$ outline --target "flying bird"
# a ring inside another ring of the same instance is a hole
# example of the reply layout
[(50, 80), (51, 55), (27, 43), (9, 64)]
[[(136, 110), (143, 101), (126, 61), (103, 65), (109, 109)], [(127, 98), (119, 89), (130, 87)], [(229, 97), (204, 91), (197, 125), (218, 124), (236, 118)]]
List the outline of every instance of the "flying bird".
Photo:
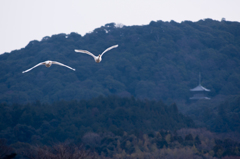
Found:
[(53, 64), (57, 64), (61, 66), (64, 66), (68, 68), (73, 70), (74, 72), (75, 70), (75, 69), (61, 63), (56, 61), (52, 61), (48, 60), (49, 61), (42, 62), (36, 65), (29, 69), (22, 72), (23, 73), (25, 73), (31, 70), (36, 67), (40, 66), (41, 65), (46, 65), (44, 66), (49, 67)]
[(97, 56), (96, 56), (90, 52), (86, 50), (76, 50), (75, 48), (75, 52), (85, 53), (93, 57), (96, 63), (97, 62), (98, 63), (102, 61), (102, 57), (104, 53), (114, 48), (118, 47), (118, 45), (113, 45), (115, 46), (112, 46), (108, 48), (100, 54)]

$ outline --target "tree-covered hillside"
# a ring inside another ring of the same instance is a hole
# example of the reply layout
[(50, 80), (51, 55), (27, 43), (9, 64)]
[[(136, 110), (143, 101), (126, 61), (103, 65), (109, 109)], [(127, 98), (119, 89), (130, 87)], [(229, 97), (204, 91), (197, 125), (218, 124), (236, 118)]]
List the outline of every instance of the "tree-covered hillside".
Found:
[(112, 158), (116, 159), (129, 158), (133, 159), (138, 158), (147, 158), (151, 159), (160, 158), (187, 158), (212, 159), (226, 157), (230, 156), (235, 157), (240, 156), (240, 141), (238, 136), (230, 137), (225, 133), (223, 138), (220, 134), (216, 134), (204, 129), (197, 129), (191, 119), (179, 113), (176, 105), (174, 104), (168, 106), (161, 102), (147, 100), (143, 101), (133, 98), (121, 98), (114, 96), (109, 97), (100, 97), (87, 100), (73, 101), (61, 101), (48, 104), (37, 101), (33, 103), (23, 104), (0, 104), (0, 158), (14, 157), (19, 158), (64, 158), (79, 159), (94, 158), (99, 159)]
[(224, 100), (220, 102), (216, 101), (219, 99), (214, 99), (210, 101), (199, 101), (189, 104), (186, 108), (186, 104), (185, 106), (181, 106), (180, 105), (179, 110), (183, 110), (181, 112), (190, 117), (194, 120), (197, 126), (205, 127), (212, 131), (217, 132), (232, 132), (230, 133), (236, 132), (240, 133), (240, 95), (236, 95), (232, 96), (229, 96)]
[[(50, 37), (45, 37), (40, 41), (31, 41), (25, 48), (0, 55), (0, 101), (15, 103), (21, 102), (29, 102), (37, 100), (45, 102), (49, 102), (61, 100), (83, 99), (87, 99), (101, 95), (106, 95), (133, 96), (137, 98), (160, 99), (164, 100), (171, 99), (188, 99), (191, 95), (189, 89), (198, 85), (198, 73), (202, 72), (202, 85), (211, 90), (209, 95), (213, 97), (219, 94), (226, 95), (234, 95), (239, 94), (240, 88), (240, 23), (236, 22), (222, 21), (221, 22), (208, 19), (204, 19), (197, 22), (185, 21), (181, 23), (157, 21), (157, 22), (152, 21), (149, 25), (139, 26), (128, 26), (118, 27), (113, 23), (107, 24), (83, 36), (76, 33), (54, 35)], [(119, 43), (119, 47), (104, 54), (102, 63), (95, 63), (91, 56), (74, 52), (74, 49), (81, 49), (88, 50), (97, 55), (101, 53), (106, 48)], [(47, 60), (53, 60), (58, 61), (76, 69), (75, 72), (66, 68), (56, 65), (50, 67), (40, 66), (29, 72), (22, 74), (23, 71), (37, 64)]]
[(136, 100), (133, 98), (105, 97), (100, 97), (89, 100), (73, 101), (68, 101), (55, 102), (51, 104), (45, 104), (38, 102), (26, 104), (15, 104), (11, 105), (5, 104), (0, 104), (0, 138), (8, 139), (9, 143), (24, 142), (34, 144), (48, 144), (60, 142), (64, 142), (66, 140), (72, 140), (76, 143), (80, 142), (84, 134), (90, 132), (102, 133), (111, 132), (116, 135), (121, 136), (126, 132), (131, 132), (146, 133), (163, 129), (168, 130), (177, 130), (181, 128), (187, 128), (195, 126), (192, 120), (178, 112), (177, 106), (174, 104), (167, 106), (161, 102), (149, 101), (142, 101)]

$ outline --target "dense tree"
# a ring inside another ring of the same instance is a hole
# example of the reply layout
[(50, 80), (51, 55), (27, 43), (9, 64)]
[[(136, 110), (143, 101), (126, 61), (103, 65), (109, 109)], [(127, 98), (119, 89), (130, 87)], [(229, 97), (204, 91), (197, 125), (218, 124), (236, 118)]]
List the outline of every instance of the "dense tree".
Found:
[(239, 107), (240, 103), (240, 97), (239, 95), (235, 95), (233, 96), (229, 96), (226, 98), (220, 96), (221, 100), (218, 100), (220, 101), (214, 99), (210, 101), (200, 101), (192, 102), (191, 104), (187, 105), (181, 105), (179, 109), (184, 110), (184, 114), (187, 115), (192, 118), (195, 122), (197, 126), (206, 127), (210, 130), (216, 132), (236, 132), (240, 133), (240, 111)]
[(71, 101), (61, 101), (50, 104), (45, 104), (38, 101), (26, 104), (11, 104), (13, 105), (3, 104), (0, 105), (1, 113), (0, 124), (0, 137), (7, 138), (10, 143), (20, 142), (35, 143), (41, 143), (48, 144), (59, 141), (63, 142), (68, 139), (74, 139), (77, 141), (90, 142), (89, 145), (93, 145), (98, 140), (95, 133), (103, 133), (108, 131), (121, 136), (126, 132), (140, 131), (143, 132), (155, 131), (160, 129), (175, 130), (185, 127), (194, 127), (193, 121), (189, 118), (184, 116), (180, 113), (178, 111), (175, 104), (168, 106), (161, 102), (136, 100), (135, 98), (122, 98), (112, 96), (108, 97), (100, 97), (89, 100)]

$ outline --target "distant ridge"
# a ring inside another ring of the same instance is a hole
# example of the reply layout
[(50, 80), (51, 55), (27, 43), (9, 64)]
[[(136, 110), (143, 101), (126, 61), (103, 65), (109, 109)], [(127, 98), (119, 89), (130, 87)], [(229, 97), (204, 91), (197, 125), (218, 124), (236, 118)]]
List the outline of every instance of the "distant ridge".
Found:
[[(239, 94), (240, 90), (239, 82), (240, 80), (240, 23), (236, 22), (222, 21), (217, 21), (210, 19), (205, 19), (197, 22), (185, 21), (181, 23), (174, 22), (152, 21), (149, 25), (137, 26), (126, 26), (118, 27), (113, 23), (97, 28), (92, 32), (82, 36), (76, 33), (52, 35), (51, 37), (45, 37), (40, 41), (31, 41), (25, 48), (13, 51), (9, 54), (4, 54), (0, 55), (0, 102), (17, 103), (24, 103), (39, 100), (43, 102), (49, 102), (61, 100), (83, 99), (87, 99), (101, 95), (107, 96), (112, 95), (122, 96), (126, 97), (133, 96), (140, 99), (153, 99), (165, 101), (169, 99), (178, 100), (183, 100), (188, 99), (191, 95), (189, 89), (194, 87), (197, 82), (196, 76), (198, 72), (204, 72), (202, 84), (212, 91), (208, 94), (212, 99), (217, 95), (234, 95)], [(49, 59), (63, 62), (67, 65), (71, 63), (72, 67), (76, 68), (76, 72), (70, 72), (63, 68), (51, 67), (50, 69), (42, 68), (37, 68), (30, 72), (24, 75), (20, 73), (35, 64)], [(74, 49), (81, 48), (95, 53), (115, 44), (119, 44), (119, 47), (106, 54), (103, 58), (104, 60), (99, 65), (92, 62), (91, 57), (85, 56), (80, 56), (74, 52)]]

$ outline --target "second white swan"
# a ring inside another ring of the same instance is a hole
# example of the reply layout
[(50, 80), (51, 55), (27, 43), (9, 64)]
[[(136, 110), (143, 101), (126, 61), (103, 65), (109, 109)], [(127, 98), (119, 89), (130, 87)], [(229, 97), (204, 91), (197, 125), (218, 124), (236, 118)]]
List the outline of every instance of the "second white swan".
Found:
[(85, 53), (93, 57), (96, 63), (97, 62), (98, 63), (102, 61), (102, 57), (104, 53), (114, 48), (118, 47), (118, 45), (113, 45), (115, 46), (112, 46), (108, 48), (100, 54), (97, 56), (96, 56), (90, 52), (86, 50), (79, 50), (75, 49), (75, 52)]

